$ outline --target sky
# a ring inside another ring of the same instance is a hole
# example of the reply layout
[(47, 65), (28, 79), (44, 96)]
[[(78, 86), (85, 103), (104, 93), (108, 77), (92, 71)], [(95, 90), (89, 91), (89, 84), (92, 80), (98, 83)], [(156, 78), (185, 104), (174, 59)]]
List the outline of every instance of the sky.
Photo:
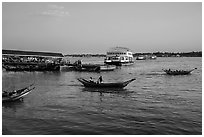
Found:
[(65, 54), (105, 54), (110, 48), (118, 46), (130, 48), (134, 53), (143, 52), (181, 52), (202, 51), (202, 2), (116, 2), (34, 2), (29, 2), (25, 3), (19, 2), (3, 2), (2, 7), (2, 49), (8, 49), (38, 51), (59, 52)]

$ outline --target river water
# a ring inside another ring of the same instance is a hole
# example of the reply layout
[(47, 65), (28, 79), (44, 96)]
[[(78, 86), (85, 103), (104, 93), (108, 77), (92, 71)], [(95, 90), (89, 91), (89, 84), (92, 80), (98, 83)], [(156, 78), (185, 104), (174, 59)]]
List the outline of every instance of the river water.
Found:
[[(122, 67), (110, 72), (103, 72), (99, 73), (89, 72), (73, 72), (75, 71), (66, 72), (2, 72), (2, 86), (3, 90), (12, 90), (24, 87), (34, 82), (36, 88), (29, 94), (25, 97), (23, 101), (2, 104), (2, 122), (3, 134), (28, 135), (85, 135), (89, 134), (100, 135), (125, 135), (129, 134), (140, 135), (202, 135), (202, 58), (193, 57), (179, 58), (172, 58), (158, 58), (155, 60), (147, 60), (135, 61), (135, 65)], [(102, 74), (104, 81), (124, 81), (133, 78), (137, 79), (123, 89), (95, 89), (85, 88), (76, 79), (80, 77), (87, 78), (91, 76), (96, 79)], [(195, 67), (199, 69), (193, 71), (191, 75), (181, 76), (170, 76), (165, 74), (162, 69), (174, 68), (177, 69), (191, 69)], [(83, 62), (103, 62), (103, 58), (83, 58)], [(70, 58), (73, 60), (77, 58)]]

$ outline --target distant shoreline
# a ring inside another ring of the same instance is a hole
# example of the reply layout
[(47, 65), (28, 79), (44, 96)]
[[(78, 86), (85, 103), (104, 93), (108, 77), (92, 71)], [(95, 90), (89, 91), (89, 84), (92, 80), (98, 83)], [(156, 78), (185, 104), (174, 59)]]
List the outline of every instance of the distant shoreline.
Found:
[[(174, 52), (176, 53), (172, 52), (161, 52), (145, 53), (134, 53), (133, 56), (136, 57), (140, 55), (152, 55), (152, 54), (157, 56), (158, 57), (202, 57), (202, 51), (197, 52), (191, 51), (193, 52)], [(63, 55), (66, 57), (106, 57), (106, 54), (66, 54), (68, 55)]]

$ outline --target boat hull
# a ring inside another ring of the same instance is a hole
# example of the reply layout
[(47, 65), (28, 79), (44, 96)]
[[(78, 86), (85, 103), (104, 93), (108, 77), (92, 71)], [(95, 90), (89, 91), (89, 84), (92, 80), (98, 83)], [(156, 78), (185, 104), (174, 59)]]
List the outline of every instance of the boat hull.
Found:
[(85, 87), (94, 88), (124, 88), (126, 86), (131, 82), (135, 80), (136, 79), (132, 79), (124, 82), (112, 83), (99, 83), (91, 82), (82, 78), (78, 78), (78, 79)]
[(80, 65), (74, 65), (70, 66), (72, 67), (72, 70), (79, 71), (84, 72), (82, 71), (89, 72), (95, 72), (108, 71), (112, 71), (116, 69), (116, 66), (114, 65), (106, 65), (102, 64), (104, 65), (98, 64), (82, 64)]
[(166, 74), (171, 75), (189, 75), (191, 73), (189, 72), (181, 72), (183, 73), (175, 72), (166, 72)]
[(34, 87), (28, 86), (30, 87), (27, 87), (23, 89), (17, 90), (16, 93), (10, 96), (3, 96), (3, 93), (2, 96), (2, 100), (3, 104), (5, 102), (11, 102), (16, 101), (21, 99), (32, 91), (35, 87)]
[(116, 69), (116, 66), (114, 65), (102, 65), (104, 66), (100, 66), (100, 71), (112, 71)]
[(166, 70), (162, 70), (165, 72), (166, 72), (167, 75), (187, 75), (191, 74), (192, 71), (198, 68), (194, 68), (194, 69), (188, 71), (186, 70), (173, 70), (175, 71), (169, 70), (164, 69)]
[(135, 63), (133, 62), (103, 62), (108, 65), (122, 66), (126, 66), (133, 65)]

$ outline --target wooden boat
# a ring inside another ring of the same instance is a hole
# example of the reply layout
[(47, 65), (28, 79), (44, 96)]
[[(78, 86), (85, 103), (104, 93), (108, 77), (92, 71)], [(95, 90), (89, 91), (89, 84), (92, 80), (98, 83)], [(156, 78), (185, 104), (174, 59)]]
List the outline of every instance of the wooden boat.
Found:
[(75, 67), (73, 66), (63, 65), (65, 66), (60, 66), (60, 71), (74, 71), (75, 69)]
[(105, 65), (91, 64), (84, 64), (82, 65), (74, 66), (74, 70), (76, 71), (80, 71), (93, 72), (110, 71), (112, 71), (116, 69), (116, 66), (114, 65)]
[(99, 72), (100, 70), (100, 66), (90, 67), (79, 66), (75, 66), (74, 69), (76, 71), (84, 72), (82, 71), (91, 72)]
[(167, 71), (167, 69), (163, 69), (164, 72), (166, 72), (166, 74), (171, 75), (188, 75), (189, 74), (194, 70), (198, 68), (195, 68), (191, 70), (172, 70), (168, 69)]
[(83, 72), (83, 71), (90, 72), (95, 72), (108, 71), (112, 71), (116, 69), (116, 66), (115, 65), (99, 64), (92, 64), (94, 63), (90, 64), (92, 63), (86, 64), (81, 62), (81, 60), (80, 60), (76, 61), (76, 62), (72, 64), (68, 64), (67, 66), (71, 68), (72, 68), (72, 70)]
[(78, 78), (78, 79), (85, 87), (100, 88), (123, 88), (133, 81), (136, 80), (135, 78), (124, 82), (110, 83), (101, 83), (91, 82), (88, 80), (82, 78)]
[(157, 56), (153, 55), (140, 55), (136, 57), (136, 60), (153, 60), (157, 58)]
[(30, 86), (17, 90), (10, 92), (3, 91), (2, 96), (2, 102), (10, 102), (22, 99), (23, 97), (32, 91), (35, 87), (34, 88), (32, 83)]
[(114, 65), (101, 65), (100, 67), (100, 71), (112, 71), (116, 69), (116, 66)]

